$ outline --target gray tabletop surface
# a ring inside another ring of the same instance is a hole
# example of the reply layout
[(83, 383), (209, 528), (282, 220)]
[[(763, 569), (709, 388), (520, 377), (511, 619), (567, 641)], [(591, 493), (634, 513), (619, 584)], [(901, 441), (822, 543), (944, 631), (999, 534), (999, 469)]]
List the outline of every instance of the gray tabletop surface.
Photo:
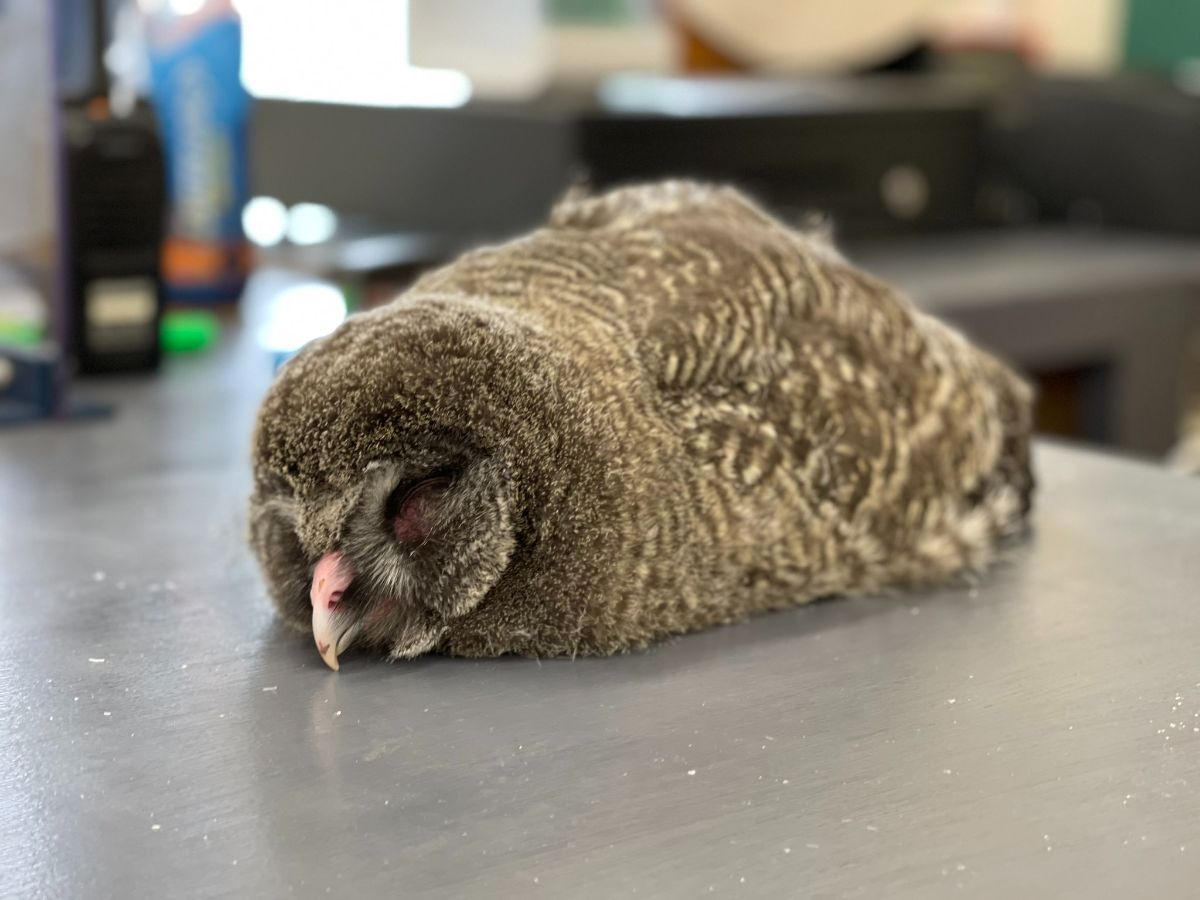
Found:
[(684, 638), (634, 656), (566, 661), (425, 659), (393, 666), (351, 654), (339, 675), (326, 670), (309, 641), (279, 628), (243, 540), (247, 437), (255, 402), (270, 374), (245, 335), (211, 357), (173, 364), (159, 380), (112, 382), (97, 391), (121, 405), (110, 422), (0, 432), (0, 895), (7, 897), (546, 896), (1076, 897), (1196, 897), (1200, 878), (1200, 484), (1130, 461), (1044, 444), (1036, 454), (1041, 483), (1033, 535), (975, 587), (827, 602)]

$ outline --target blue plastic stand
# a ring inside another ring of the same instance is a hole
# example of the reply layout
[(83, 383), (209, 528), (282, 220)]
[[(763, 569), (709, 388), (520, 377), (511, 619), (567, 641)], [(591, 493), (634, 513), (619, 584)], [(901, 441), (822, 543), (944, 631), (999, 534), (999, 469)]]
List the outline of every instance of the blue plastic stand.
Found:
[(37, 347), (0, 346), (0, 427), (49, 419), (79, 419), (106, 416), (111, 412), (111, 408), (99, 404), (71, 402), (67, 397), (60, 377), (60, 360), (57, 353), (48, 344)]

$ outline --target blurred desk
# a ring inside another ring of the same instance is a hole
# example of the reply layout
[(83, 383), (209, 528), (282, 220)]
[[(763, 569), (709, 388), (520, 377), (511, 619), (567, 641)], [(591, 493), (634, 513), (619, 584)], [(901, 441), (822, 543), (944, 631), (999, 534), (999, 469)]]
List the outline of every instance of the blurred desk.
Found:
[[(1175, 442), (1186, 383), (1184, 345), (1198, 325), (1200, 250), (1194, 192), (1197, 154), (1196, 101), (1168, 87), (1121, 79), (1030, 79), (1000, 108), (952, 79), (912, 77), (693, 80), (632, 75), (608, 79), (596, 92), (564, 90), (530, 103), (472, 104), (457, 110), (386, 109), (265, 101), (256, 107), (255, 188), (289, 202), (314, 200), (366, 213), (416, 232), (510, 235), (535, 227), (572, 177), (586, 171), (597, 186), (683, 175), (740, 184), (786, 217), (814, 208), (832, 213), (840, 234), (895, 236), (855, 256), (1038, 378), (1041, 428), (1150, 455), (1163, 455)], [(1065, 225), (1040, 229), (974, 230), (983, 221), (1020, 222), (1033, 215), (1061, 224), (1081, 216), (1148, 229), (1142, 234), (1070, 232)]]
[(1035, 376), (1040, 383), (1041, 429), (1131, 450), (1161, 457), (1174, 443), (1189, 386), (1198, 385), (1195, 356), (1190, 354), (1200, 332), (1200, 244), (1198, 240), (1132, 233), (1040, 229), (986, 231), (915, 237), (855, 245), (850, 255), (864, 268), (904, 289), (920, 307), (955, 323), (981, 343)]
[(171, 362), (157, 381), (111, 381), (95, 392), (119, 406), (109, 423), (8, 431), (0, 439), (0, 699), (8, 720), (0, 742), (0, 896), (491, 897), (546, 891), (554, 897), (693, 897), (708, 891), (756, 896), (1186, 896), (1193, 893), (1200, 840), (1200, 603), (1200, 484), (1136, 463), (1056, 446), (1039, 446), (1036, 534), (977, 587), (827, 602), (686, 638), (632, 657), (564, 661), (424, 659), (395, 666), (352, 655), (337, 676), (326, 669), (307, 638), (284, 632), (274, 620), (243, 538), (248, 434), (271, 364), (241, 332), (209, 358)]

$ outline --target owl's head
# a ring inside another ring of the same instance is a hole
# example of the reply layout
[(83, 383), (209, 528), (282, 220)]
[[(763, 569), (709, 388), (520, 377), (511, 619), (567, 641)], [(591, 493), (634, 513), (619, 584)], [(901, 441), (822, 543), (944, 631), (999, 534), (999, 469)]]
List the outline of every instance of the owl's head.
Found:
[(252, 535), (275, 599), (285, 617), (298, 626), (311, 625), (313, 639), (324, 661), (336, 671), (339, 654), (355, 642), (400, 659), (430, 651), (453, 620), (474, 609), (505, 571), (517, 540), (512, 511), (514, 500), (508, 475), (494, 459), (445, 435), (438, 441), (414, 436), (404, 443), (404, 450), (367, 463), (359, 479), (342, 492), (306, 496), (282, 489), (258, 493), (252, 501)]
[(529, 499), (515, 485), (513, 457), (546, 455), (540, 444), (555, 428), (545, 417), (543, 354), (531, 353), (531, 336), (473, 303), (435, 299), (405, 301), (350, 319), (334, 334), (309, 346), (284, 366), (262, 405), (254, 445), (255, 487), (250, 509), (251, 539), (276, 604), (290, 624), (309, 627), (324, 661), (337, 670), (339, 654), (353, 643), (403, 659), (432, 650), (447, 629), (477, 606), (504, 575), (522, 538), (520, 524)]

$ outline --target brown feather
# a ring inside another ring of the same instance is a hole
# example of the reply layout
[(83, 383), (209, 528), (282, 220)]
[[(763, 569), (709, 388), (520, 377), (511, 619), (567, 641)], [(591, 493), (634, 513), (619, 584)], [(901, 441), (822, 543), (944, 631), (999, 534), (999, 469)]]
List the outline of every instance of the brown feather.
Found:
[(678, 181), (564, 200), (546, 227), (511, 243), (475, 251), (427, 276), (387, 307), (352, 317), (334, 334), (309, 346), (285, 366), (262, 406), (254, 450), (256, 489), (251, 511), (253, 541), (279, 607), (290, 620), (303, 619), (307, 600), (296, 589), (318, 556), (346, 542), (371, 466), (428, 457), (427, 470), (452, 447), (482, 492), (503, 510), (461, 512), (460, 521), (478, 532), (428, 573), (430, 601), (414, 591), (399, 637), (378, 633), (372, 641), (403, 657), (431, 648), (460, 655), (609, 653), (824, 596), (940, 582), (987, 565), (1001, 540), (1021, 530), (1033, 484), (1028, 462), (1031, 390), (1005, 366), (840, 257), (824, 239), (788, 229), (734, 190)]

